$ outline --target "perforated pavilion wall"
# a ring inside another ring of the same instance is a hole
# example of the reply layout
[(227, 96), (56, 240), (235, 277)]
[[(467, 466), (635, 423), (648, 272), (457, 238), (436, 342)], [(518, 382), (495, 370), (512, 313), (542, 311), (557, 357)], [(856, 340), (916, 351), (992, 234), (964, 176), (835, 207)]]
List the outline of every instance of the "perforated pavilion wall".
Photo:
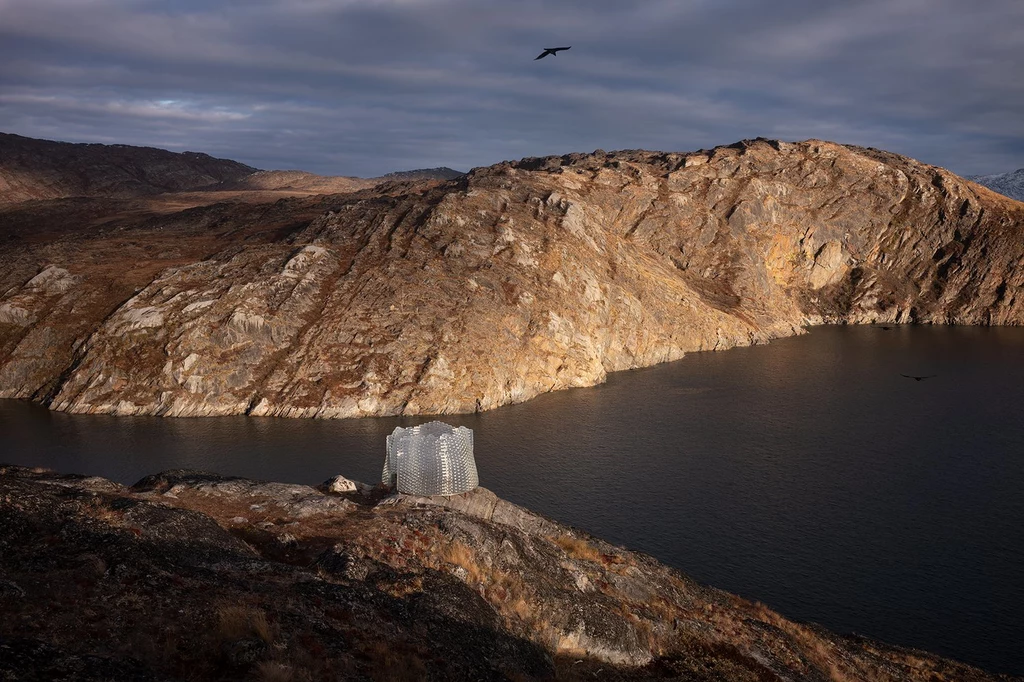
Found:
[(473, 453), (473, 431), (465, 427), (456, 428), (442, 422), (434, 421), (425, 424), (406, 428), (398, 427), (386, 438), (387, 453), (382, 476), (383, 483), (404, 493), (427, 496), (434, 495), (454, 495), (470, 491), (478, 486), (478, 476)]

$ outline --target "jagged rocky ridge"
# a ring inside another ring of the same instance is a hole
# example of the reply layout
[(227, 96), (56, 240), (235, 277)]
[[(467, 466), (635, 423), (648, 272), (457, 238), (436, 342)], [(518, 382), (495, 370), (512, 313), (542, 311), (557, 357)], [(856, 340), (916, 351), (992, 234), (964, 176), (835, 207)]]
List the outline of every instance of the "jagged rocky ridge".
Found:
[(791, 621), (763, 606), (697, 583), (648, 557), (611, 545), (499, 499), (484, 489), (451, 498), (414, 498), (337, 479), (317, 488), (179, 471), (150, 476), (129, 488), (104, 480), (0, 465), (0, 677), (27, 681), (61, 679), (89, 680), (558, 679), (825, 680), (1007, 680), (924, 652), (896, 647)]
[(389, 184), (356, 193), (245, 207), (221, 205), (135, 222), (129, 220), (39, 237), (28, 221), (11, 236), (0, 260), (0, 396), (34, 399), (62, 411), (124, 414), (197, 415), (231, 414), (331, 417), (481, 411), (550, 391), (602, 382), (608, 372), (678, 359), (688, 352), (756, 343), (802, 331), (802, 325), (842, 322), (1020, 324), (1024, 299), (1016, 296), (1024, 279), (1024, 206), (935, 167), (881, 151), (814, 141), (795, 143), (756, 140), (694, 153), (627, 151), (528, 159), (477, 169), (449, 183)]

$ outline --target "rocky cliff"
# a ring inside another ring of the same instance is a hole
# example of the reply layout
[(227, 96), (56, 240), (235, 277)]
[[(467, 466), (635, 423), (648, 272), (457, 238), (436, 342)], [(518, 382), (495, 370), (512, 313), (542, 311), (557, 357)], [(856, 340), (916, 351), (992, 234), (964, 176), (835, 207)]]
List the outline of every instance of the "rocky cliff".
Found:
[(32, 398), (59, 410), (121, 414), (199, 415), (230, 414), (335, 417), (486, 410), (548, 391), (602, 382), (608, 372), (678, 359), (688, 352), (755, 343), (800, 332), (803, 325), (839, 322), (1018, 324), (1024, 319), (1024, 299), (1016, 296), (1024, 279), (1024, 206), (938, 168), (884, 152), (817, 141), (794, 143), (758, 140), (692, 153), (628, 151), (527, 159), (478, 169), (448, 183), (388, 183), (361, 192), (245, 206), (222, 204), (163, 216), (41, 229), (16, 206), (1, 216), (11, 226), (0, 262), (0, 397)]
[(1007, 680), (922, 652), (831, 633), (817, 626), (795, 623), (759, 604), (699, 584), (647, 556), (631, 553), (517, 507), (482, 489), (452, 498), (412, 498), (335, 480), (319, 489), (178, 471), (148, 477), (129, 489), (105, 480), (0, 465), (0, 678), (16, 680), (96, 680), (551, 679), (665, 679), (758, 681)]

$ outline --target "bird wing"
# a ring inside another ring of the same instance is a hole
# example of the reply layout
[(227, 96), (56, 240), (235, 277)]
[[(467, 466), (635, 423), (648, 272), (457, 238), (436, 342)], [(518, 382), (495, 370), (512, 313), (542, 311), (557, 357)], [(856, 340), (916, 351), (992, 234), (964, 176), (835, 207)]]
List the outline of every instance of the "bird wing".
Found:
[(553, 52), (556, 51), (560, 51), (567, 50), (571, 48), (571, 46), (567, 46), (565, 47), (547, 48)]
[(550, 54), (553, 54), (551, 50), (544, 49), (546, 50), (534, 59), (538, 60), (543, 58)]

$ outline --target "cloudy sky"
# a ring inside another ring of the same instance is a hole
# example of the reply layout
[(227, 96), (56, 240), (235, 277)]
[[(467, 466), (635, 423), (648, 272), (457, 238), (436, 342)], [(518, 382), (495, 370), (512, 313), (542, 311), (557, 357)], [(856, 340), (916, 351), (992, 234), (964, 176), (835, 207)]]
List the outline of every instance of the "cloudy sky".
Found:
[[(266, 168), (299, 168), (320, 173), (371, 176), (401, 169), (447, 165), (461, 170), (526, 156), (622, 148), (692, 150), (759, 136), (795, 140), (813, 137), (888, 149), (965, 174), (1003, 172), (1024, 166), (1024, 0), (185, 0), (0, 0), (0, 131), (59, 140), (134, 144), (206, 152)], [(564, 45), (573, 50), (534, 62), (542, 47)]]

